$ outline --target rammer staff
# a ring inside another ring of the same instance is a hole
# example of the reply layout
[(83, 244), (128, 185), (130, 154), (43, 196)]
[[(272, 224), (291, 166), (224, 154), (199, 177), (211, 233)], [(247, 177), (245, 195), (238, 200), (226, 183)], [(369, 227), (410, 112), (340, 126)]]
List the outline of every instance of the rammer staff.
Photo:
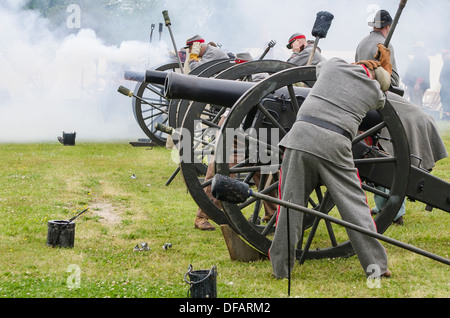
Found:
[(184, 68), (183, 68), (176, 44), (172, 31), (171, 26), (171, 21), (167, 10), (164, 10), (162, 13), (165, 21), (165, 25), (168, 27), (173, 45), (175, 50), (175, 52), (180, 70), (184, 75)]

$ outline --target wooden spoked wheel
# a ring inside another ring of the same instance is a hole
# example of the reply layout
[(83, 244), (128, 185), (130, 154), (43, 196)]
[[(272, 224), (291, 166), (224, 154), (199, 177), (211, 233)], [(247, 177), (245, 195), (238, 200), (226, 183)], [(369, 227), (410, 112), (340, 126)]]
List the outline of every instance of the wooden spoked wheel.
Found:
[[(378, 233), (383, 233), (390, 225), (394, 219), (406, 195), (410, 167), (409, 146), (402, 124), (391, 104), (387, 102), (384, 108), (379, 111), (381, 122), (360, 135), (353, 141), (354, 145), (378, 132), (383, 128), (387, 128), (391, 137), (395, 155), (389, 155), (377, 158), (355, 159), (355, 165), (359, 168), (360, 177), (364, 182), (363, 187), (366, 193), (375, 193), (384, 196), (387, 200), (381, 213), (375, 219)], [(221, 130), (215, 143), (221, 147), (215, 149), (216, 154), (222, 156), (234, 150), (226, 148), (228, 144), (226, 130), (240, 131), (247, 142), (255, 137), (244, 132), (249, 129), (245, 125), (249, 114), (258, 114), (274, 128), (280, 128), (280, 140), (288, 131), (279, 125), (280, 120), (272, 116), (266, 116), (263, 111), (265, 105), (261, 102), (274, 91), (284, 88), (290, 91), (295, 83), (315, 80), (315, 67), (299, 67), (282, 71), (259, 83), (249, 90), (233, 107)], [(225, 202), (221, 203), (228, 220), (237, 233), (251, 245), (262, 253), (267, 255), (271, 244), (271, 239), (276, 225), (275, 216), (265, 224), (259, 224), (262, 217), (262, 203), (251, 196), (245, 203), (238, 205)], [(307, 245), (314, 240), (320, 247), (309, 248), (305, 258), (348, 257), (354, 253), (347, 236), (341, 227), (325, 222), (324, 238), (320, 237), (316, 229), (319, 222), (311, 217), (305, 224), (304, 237), (308, 236)], [(264, 164), (245, 165), (247, 155), (232, 168), (227, 162), (216, 163), (216, 173), (232, 177), (238, 174), (272, 171), (272, 175), (276, 176), (276, 169), (281, 166), (282, 158), (282, 152), (273, 140), (265, 144), (257, 138), (257, 142), (264, 145), (261, 149), (277, 154), (277, 162), (271, 161), (271, 170)], [(320, 186), (311, 196), (308, 208), (325, 213), (336, 213), (333, 201), (325, 186)], [(279, 182), (275, 176), (272, 181), (260, 186), (257, 191), (267, 194), (277, 188)], [(389, 194), (381, 193), (373, 185), (380, 185), (391, 190)], [(297, 245), (297, 258), (304, 248), (302, 238)], [(389, 173), (377, 174), (376, 171), (389, 171)], [(291, 100), (299, 100), (295, 96), (291, 96)], [(244, 148), (242, 152), (248, 154), (248, 150)]]
[[(139, 82), (136, 86), (132, 103), (134, 114), (139, 126), (145, 134), (147, 136), (158, 146), (165, 146), (167, 139), (167, 134), (155, 128), (155, 124), (168, 125), (169, 111), (171, 103), (176, 103), (178, 102), (169, 100), (164, 97), (164, 85), (153, 84), (151, 83)], [(174, 72), (181, 72), (177, 63), (170, 63), (154, 69), (157, 71)]]
[[(188, 149), (181, 149), (180, 157), (187, 159), (180, 162), (181, 171), (186, 185), (192, 197), (198, 206), (215, 222), (220, 225), (229, 223), (225, 215), (221, 209), (212, 202), (210, 197), (205, 192), (205, 188), (210, 186), (210, 180), (205, 180), (206, 171), (208, 166), (212, 162), (211, 155), (214, 154), (216, 133), (220, 127), (219, 123), (223, 115), (227, 108), (198, 102), (192, 102), (183, 120), (182, 131), (188, 132), (181, 138), (188, 138), (188, 142), (183, 142), (183, 148), (187, 145)], [(262, 73), (273, 74), (296, 66), (285, 62), (268, 60), (259, 60), (236, 65), (225, 70), (216, 76), (217, 79), (237, 80), (244, 79), (248, 81), (252, 81), (252, 76)], [(199, 169), (198, 164), (203, 164), (202, 174), (198, 174)], [(209, 110), (215, 108), (214, 114)]]

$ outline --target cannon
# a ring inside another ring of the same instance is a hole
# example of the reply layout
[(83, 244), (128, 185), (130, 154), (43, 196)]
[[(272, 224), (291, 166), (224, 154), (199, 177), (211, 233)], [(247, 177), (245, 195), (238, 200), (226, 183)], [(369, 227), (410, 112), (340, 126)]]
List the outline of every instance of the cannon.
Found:
[[(131, 72), (125, 72), (125, 79), (137, 82), (133, 92), (127, 92), (122, 86), (118, 91), (132, 98), (132, 107), (135, 118), (139, 126), (146, 136), (157, 145), (162, 146), (166, 144), (167, 135), (155, 129), (156, 124), (168, 124), (168, 115), (171, 101), (166, 99), (163, 94), (163, 88), (164, 78), (152, 78), (148, 77), (146, 82), (146, 74), (142, 74)], [(162, 72), (161, 76), (169, 72), (180, 72), (177, 63), (169, 63), (158, 67), (153, 71)]]
[[(165, 146), (166, 144), (168, 135), (176, 128), (180, 126), (181, 120), (179, 120), (186, 112), (190, 105), (190, 101), (186, 100), (171, 99), (169, 100), (164, 97), (164, 83), (166, 78), (169, 73), (180, 73), (176, 63), (172, 63), (160, 67), (155, 70), (148, 70), (144, 72), (140, 72), (126, 71), (123, 77), (127, 80), (138, 82), (134, 93), (122, 86), (117, 90), (122, 94), (133, 98), (133, 108), (136, 119), (143, 132), (158, 146)], [(213, 76), (218, 73), (234, 65), (234, 60), (230, 59), (222, 59), (209, 62), (202, 65), (197, 68), (189, 74), (190, 76), (207, 77)], [(206, 121), (205, 117), (212, 121), (218, 111), (214, 108), (210, 109), (204, 108), (201, 112), (201, 117)], [(196, 174), (204, 175), (207, 169), (203, 163), (194, 165), (194, 170)], [(167, 180), (166, 186), (170, 185), (174, 178), (178, 175), (180, 168), (178, 167)]]
[[(295, 84), (315, 81), (315, 67), (291, 67), (274, 74), (259, 83), (253, 84), (234, 82), (220, 92), (221, 82), (217, 79), (202, 79), (201, 85), (196, 78), (173, 75), (166, 77), (165, 92), (167, 98), (183, 98), (191, 100), (201, 99), (204, 104), (208, 102), (220, 104), (223, 97), (222, 106), (230, 107), (230, 96), (237, 97), (228, 116), (221, 126), (215, 143), (214, 154), (223, 157), (235, 151), (233, 142), (227, 142), (227, 129), (233, 130), (243, 138), (242, 159), (230, 165), (227, 161), (215, 161), (215, 173), (248, 181), (251, 175), (258, 172), (270, 180), (258, 184), (258, 193), (268, 194), (277, 189), (278, 181), (277, 172), (282, 160), (282, 150), (276, 146), (277, 138), (261, 140), (259, 135), (247, 133), (250, 129), (271, 128), (279, 131), (280, 138), (287, 133), (295, 120), (297, 111), (308, 92), (308, 88), (298, 89)], [(408, 140), (399, 117), (388, 99), (384, 108), (363, 121), (364, 132), (353, 140), (354, 161), (363, 182), (362, 187), (369, 193), (379, 194), (387, 199), (383, 212), (375, 217), (378, 232), (382, 234), (392, 223), (405, 197), (421, 202), (446, 212), (450, 212), (450, 184), (434, 176), (429, 172), (411, 164)], [(271, 242), (270, 238), (275, 225), (274, 216), (265, 225), (261, 221), (261, 208), (263, 200), (250, 196), (244, 203), (221, 202), (222, 210), (215, 205), (205, 212), (215, 221), (226, 220), (238, 234), (261, 253), (267, 255)], [(305, 245), (303, 239), (298, 243), (297, 258), (349, 257), (354, 253), (351, 245), (344, 234), (338, 232), (326, 221), (329, 238), (321, 242), (326, 247), (309, 250), (309, 245), (313, 239), (320, 219), (312, 217), (305, 224), (304, 235), (310, 227), (310, 233)], [(334, 202), (323, 185), (315, 190), (309, 201), (312, 209), (327, 214), (333, 213)], [(383, 129), (388, 129), (394, 152), (387, 154), (382, 153), (374, 146), (368, 146), (362, 141), (370, 136), (374, 141), (385, 138), (379, 133)], [(269, 162), (255, 161), (249, 164), (254, 149), (249, 148), (252, 140), (258, 144), (258, 158), (263, 154), (270, 154), (274, 159)], [(202, 93), (202, 86), (205, 91), (212, 88), (216, 90), (215, 98), (208, 101)], [(377, 184), (390, 190), (389, 194), (382, 193), (376, 189)], [(194, 94), (201, 97), (191, 96), (193, 86), (201, 89)], [(239, 96), (239, 89), (246, 92)], [(187, 182), (193, 178), (186, 176)], [(175, 94), (174, 86), (179, 88)], [(180, 154), (183, 162), (182, 148)], [(217, 215), (222, 215), (220, 220)]]
[[(189, 132), (181, 137), (184, 139), (181, 155), (184, 159), (180, 161), (180, 166), (185, 183), (194, 200), (201, 209), (208, 212), (209, 217), (219, 224), (229, 224), (224, 215), (223, 211), (214, 204), (204, 190), (210, 186), (211, 179), (204, 180), (198, 176), (198, 165), (202, 163), (208, 163), (209, 157), (215, 146), (215, 133), (208, 134), (209, 129), (214, 130), (220, 128), (219, 123), (220, 117), (218, 116), (212, 121), (207, 121), (201, 118), (202, 110), (206, 105), (202, 100), (223, 106), (217, 115), (221, 115), (226, 108), (230, 108), (234, 102), (249, 88), (255, 85), (255, 83), (232, 82), (228, 80), (235, 80), (244, 78), (248, 79), (252, 75), (263, 73), (272, 74), (295, 67), (295, 65), (279, 61), (265, 60), (267, 61), (255, 61), (234, 66), (215, 76), (216, 82), (206, 88), (201, 86), (211, 82), (207, 79), (194, 79), (170, 74), (165, 88), (167, 97), (175, 98), (179, 97), (197, 99), (191, 105), (182, 125), (182, 131)], [(276, 103), (265, 114), (271, 117), (270, 112), (277, 112), (277, 102), (285, 106), (290, 103), (285, 98), (289, 95), (290, 87), (278, 93), (279, 97), (273, 96), (266, 102), (271, 104)], [(272, 119), (284, 131), (283, 125), (288, 126), (292, 125), (296, 115), (291, 112), (284, 113), (283, 120), (279, 123)], [(295, 88), (299, 99), (298, 104), (306, 97), (308, 90), (304, 88)], [(261, 125), (267, 126), (266, 120), (260, 118)], [(201, 140), (198, 136), (209, 137), (207, 141)], [(221, 96), (220, 90), (226, 91), (226, 96)], [(195, 90), (192, 86), (191, 80), (195, 80)], [(309, 73), (308, 78), (313, 78), (316, 76)], [(248, 176), (249, 182), (254, 173)], [(200, 96), (203, 90), (206, 96)], [(207, 171), (206, 166), (200, 170)], [(228, 86), (225, 90), (223, 86)], [(200, 127), (197, 126), (200, 121)]]
[[(121, 86), (119, 92), (132, 98), (132, 107), (135, 118), (139, 126), (148, 138), (149, 137), (157, 146), (165, 146), (167, 139), (167, 134), (157, 129), (157, 125), (167, 125), (174, 128), (178, 126), (177, 121), (179, 105), (182, 104), (183, 109), (187, 108), (189, 101), (173, 100), (169, 100), (164, 97), (164, 87), (165, 77), (170, 73), (182, 73), (177, 62), (162, 65), (154, 69), (141, 72), (126, 71), (124, 75), (125, 80), (133, 81), (137, 83), (133, 92)], [(203, 64), (188, 75), (203, 77), (206, 76), (211, 76), (235, 64), (231, 60), (225, 59)]]
[[(118, 91), (126, 96), (133, 97), (133, 109), (136, 120), (143, 131), (156, 145), (162, 146), (166, 144), (167, 138), (167, 132), (156, 129), (159, 126), (168, 126), (172, 128), (177, 128), (181, 126), (184, 117), (189, 107), (190, 100), (168, 100), (164, 98), (163, 93), (164, 78), (171, 72), (182, 73), (184, 65), (178, 57), (178, 62), (169, 63), (143, 73), (127, 71), (124, 77), (127, 80), (138, 82), (133, 93), (126, 88), (121, 86)], [(211, 77), (216, 75), (230, 67), (235, 65), (235, 59), (220, 59), (207, 62), (199, 66), (188, 74), (200, 77)], [(271, 48), (275, 47), (276, 41), (270, 41), (267, 47), (259, 60), (262, 61)], [(163, 14), (166, 22), (166, 26), (170, 27), (171, 22), (166, 10)], [(216, 109), (211, 110), (205, 109), (204, 114), (214, 117)], [(177, 52), (176, 46), (172, 34), (171, 35), (175, 50)]]
[[(205, 127), (215, 128), (224, 110), (220, 107), (183, 99), (160, 99), (164, 94), (164, 81), (170, 73), (179, 73), (175, 64), (168, 64), (153, 70), (142, 72), (125, 71), (124, 79), (138, 82), (134, 95), (130, 90), (121, 86), (118, 91), (126, 96), (133, 97), (133, 107), (136, 118), (140, 126), (147, 136), (157, 144), (161, 146), (165, 145), (168, 132), (181, 127), (189, 108), (191, 116), (187, 124), (189, 130), (196, 119), (201, 119)], [(244, 64), (235, 64), (234, 60), (227, 59), (212, 61), (202, 65), (188, 75), (204, 78), (216, 77), (231, 80), (236, 80), (244, 77), (246, 81), (251, 80), (252, 75), (263, 72), (271, 74), (288, 67), (294, 67), (295, 65), (279, 61), (265, 61), (260, 58), (259, 60)], [(200, 162), (191, 167), (195, 174), (205, 175), (206, 171), (206, 166)], [(166, 182), (167, 186), (179, 172), (179, 167)], [(142, 95), (151, 95), (156, 95), (156, 102), (148, 96), (143, 99)], [(275, 45), (271, 42), (266, 51)], [(230, 67), (234, 70), (226, 72)], [(202, 135), (199, 131), (195, 133)]]

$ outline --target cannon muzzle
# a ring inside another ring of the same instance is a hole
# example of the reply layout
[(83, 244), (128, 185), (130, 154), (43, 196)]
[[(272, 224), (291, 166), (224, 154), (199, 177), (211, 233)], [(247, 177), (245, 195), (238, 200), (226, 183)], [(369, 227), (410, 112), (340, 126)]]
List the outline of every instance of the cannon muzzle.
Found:
[(166, 72), (161, 71), (157, 71), (147, 70), (145, 74), (144, 82), (149, 83), (155, 84), (164, 85), (168, 74), (171, 74)]
[(145, 73), (141, 72), (127, 71), (125, 71), (124, 75), (124, 79), (127, 80), (139, 82), (143, 82), (145, 78)]
[(146, 73), (142, 72), (126, 71), (124, 74), (124, 79), (132, 81), (149, 83), (153, 84), (164, 85), (165, 83), (166, 78), (169, 73), (161, 71), (146, 70), (148, 71), (144, 72)]

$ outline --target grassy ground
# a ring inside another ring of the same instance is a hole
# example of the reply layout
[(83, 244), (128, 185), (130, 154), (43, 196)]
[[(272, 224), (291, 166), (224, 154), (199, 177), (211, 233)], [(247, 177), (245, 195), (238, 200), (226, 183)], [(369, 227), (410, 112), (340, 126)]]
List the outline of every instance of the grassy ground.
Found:
[[(187, 296), (188, 285), (182, 280), (190, 263), (195, 269), (209, 269), (215, 265), (219, 274), (217, 280), (218, 296), (222, 298), (272, 298), (287, 297), (287, 281), (272, 279), (270, 262), (266, 260), (249, 263), (231, 261), (221, 231), (203, 232), (193, 229), (196, 207), (179, 175), (169, 187), (163, 186), (176, 167), (168, 150), (161, 148), (152, 149), (132, 147), (126, 142), (100, 144), (79, 143), (74, 147), (64, 147), (58, 143), (25, 145), (19, 144), (0, 145), (0, 298), (102, 298), (106, 297), (183, 298)], [(307, 261), (303, 266), (297, 266), (292, 275), (291, 297), (321, 297), (334, 298), (341, 297), (410, 298), (415, 297), (446, 298), (450, 296), (449, 289), (450, 278), (448, 266), (383, 242), (388, 252), (392, 278), (381, 281), (379, 288), (369, 288), (357, 258)], [(448, 213), (439, 210), (425, 211), (422, 203), (408, 202), (404, 227), (392, 226), (384, 234), (448, 258), (450, 242)], [(90, 209), (76, 221), (75, 247), (71, 249), (50, 248), (46, 245), (48, 220), (69, 220), (85, 208)], [(440, 162), (433, 173), (450, 183), (450, 158)], [(439, 123), (446, 146), (450, 150), (450, 125)], [(133, 252), (134, 247), (142, 242), (148, 243), (151, 251)], [(172, 248), (165, 250), (161, 247), (170, 241)]]

